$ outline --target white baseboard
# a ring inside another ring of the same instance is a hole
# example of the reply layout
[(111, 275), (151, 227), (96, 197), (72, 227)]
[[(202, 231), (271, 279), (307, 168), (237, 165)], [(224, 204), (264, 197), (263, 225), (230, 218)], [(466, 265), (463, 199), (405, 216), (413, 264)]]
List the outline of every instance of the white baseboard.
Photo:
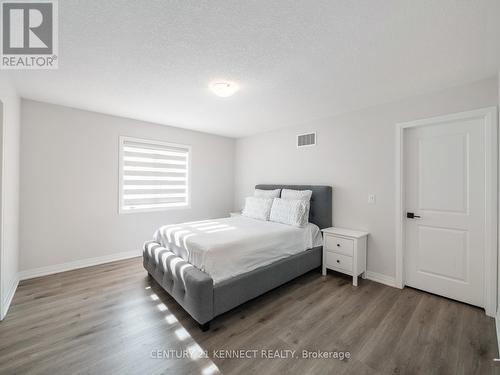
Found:
[(3, 300), (0, 307), (0, 320), (3, 320), (6, 315), (8, 311), (13, 298), (16, 290), (19, 283), (19, 279), (17, 274), (12, 282), (7, 294)]
[(84, 259), (60, 264), (21, 271), (19, 273), (19, 280), (24, 280), (48, 275), (72, 270), (92, 266), (111, 262), (141, 256), (142, 252), (141, 250), (137, 251), (122, 252), (99, 257)]
[(367, 271), (366, 274), (366, 278), (373, 281), (384, 284), (385, 285), (397, 288), (397, 284), (395, 278), (396, 277), (393, 277), (378, 273), (371, 271)]
[(496, 314), (495, 321), (496, 331), (498, 350), (498, 357), (495, 358), (500, 358), (500, 312)]

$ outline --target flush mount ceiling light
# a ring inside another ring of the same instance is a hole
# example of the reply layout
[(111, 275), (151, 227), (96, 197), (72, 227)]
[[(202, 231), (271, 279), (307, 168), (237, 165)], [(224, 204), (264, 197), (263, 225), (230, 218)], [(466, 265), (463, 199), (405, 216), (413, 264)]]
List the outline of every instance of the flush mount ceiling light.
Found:
[(239, 90), (239, 87), (237, 83), (228, 81), (215, 81), (210, 84), (210, 90), (216, 95), (220, 97), (227, 97), (231, 96)]

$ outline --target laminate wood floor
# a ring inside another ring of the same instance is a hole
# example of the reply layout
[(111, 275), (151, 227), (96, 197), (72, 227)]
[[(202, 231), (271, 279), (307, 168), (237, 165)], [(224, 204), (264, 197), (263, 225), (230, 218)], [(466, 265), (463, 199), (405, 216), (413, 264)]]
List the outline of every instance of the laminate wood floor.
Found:
[[(0, 324), (0, 374), (219, 374), (412, 374), (500, 374), (500, 365), (492, 361), (498, 356), (494, 321), (477, 308), (409, 288), (400, 290), (362, 279), (358, 288), (351, 286), (349, 278), (333, 272), (322, 278), (319, 271), (314, 271), (239, 307), (214, 320), (210, 331), (202, 333), (194, 322), (146, 273), (139, 257), (20, 282), (7, 317)], [(349, 351), (350, 359), (302, 359), (303, 351)], [(268, 350), (268, 356), (279, 350), (296, 350), (294, 358), (264, 359), (261, 350)], [(257, 350), (256, 358), (222, 358), (231, 354), (252, 357), (254, 352), (232, 352), (240, 349)], [(191, 353), (206, 349), (208, 357), (201, 356), (182, 357), (187, 349)]]

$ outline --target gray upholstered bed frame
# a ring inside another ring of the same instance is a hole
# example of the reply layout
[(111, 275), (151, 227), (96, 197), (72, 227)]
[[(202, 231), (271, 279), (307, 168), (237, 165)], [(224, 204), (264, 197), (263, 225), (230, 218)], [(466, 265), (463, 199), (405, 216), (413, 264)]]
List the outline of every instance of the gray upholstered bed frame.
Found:
[[(153, 279), (179, 303), (200, 325), (203, 331), (209, 329), (209, 322), (215, 317), (237, 306), (285, 283), (311, 270), (321, 266), (322, 258), (321, 247), (317, 247), (277, 261), (271, 264), (221, 282), (214, 286), (213, 280), (209, 275), (194, 267), (183, 267), (188, 263), (154, 241), (145, 242), (143, 254), (143, 265)], [(257, 185), (256, 188), (267, 190), (281, 188), (301, 190), (313, 190), (309, 221), (317, 225), (322, 229), (332, 225), (332, 188), (328, 186), (290, 185)], [(167, 257), (165, 263), (157, 260)], [(184, 269), (181, 277), (179, 272), (182, 266)], [(170, 268), (169, 264), (175, 264), (175, 269)], [(175, 262), (170, 261), (175, 258), (180, 258)]]

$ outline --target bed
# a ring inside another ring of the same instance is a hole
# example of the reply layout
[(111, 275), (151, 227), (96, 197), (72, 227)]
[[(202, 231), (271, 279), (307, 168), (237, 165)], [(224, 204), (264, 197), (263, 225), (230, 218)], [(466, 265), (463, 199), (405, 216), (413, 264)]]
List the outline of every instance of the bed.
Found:
[(163, 226), (155, 232), (153, 240), (145, 242), (143, 250), (143, 265), (151, 277), (183, 307), (199, 324), (203, 331), (208, 330), (210, 322), (214, 317), (285, 283), (309, 271), (321, 266), (322, 250), (319, 230), (332, 225), (332, 190), (330, 186), (288, 185), (256, 185), (257, 189), (268, 190), (277, 189), (312, 190), (309, 223), (304, 229), (271, 222), (262, 222), (241, 216), (211, 220), (206, 220)]

